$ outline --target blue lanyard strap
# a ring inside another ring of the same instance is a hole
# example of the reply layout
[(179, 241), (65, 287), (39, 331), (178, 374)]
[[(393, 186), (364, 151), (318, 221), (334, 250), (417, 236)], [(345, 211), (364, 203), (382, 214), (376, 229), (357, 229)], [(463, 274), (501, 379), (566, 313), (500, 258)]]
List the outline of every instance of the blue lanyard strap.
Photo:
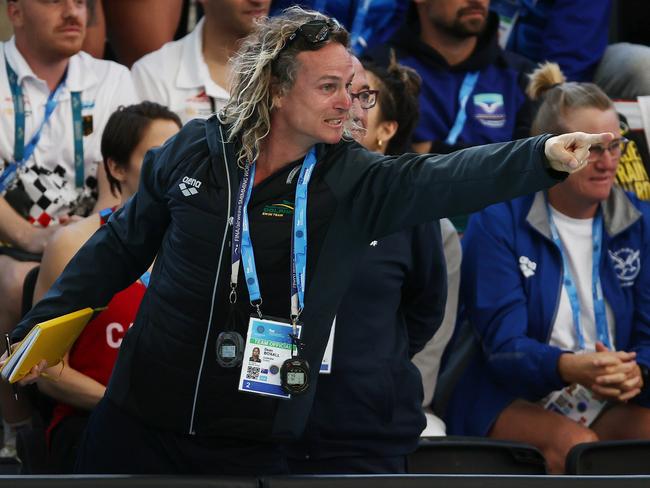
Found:
[(455, 121), (445, 141), (446, 144), (453, 145), (457, 142), (459, 136), (463, 129), (467, 119), (466, 106), (468, 100), (476, 85), (479, 75), (479, 71), (474, 72), (468, 72), (465, 76), (459, 92), (458, 100), (459, 108)]
[[(592, 291), (595, 323), (598, 340), (602, 342), (607, 348), (612, 349), (607, 322), (605, 301), (603, 296), (599, 269), (602, 246), (602, 216), (599, 209), (594, 218), (592, 225), (592, 251)], [(585, 350), (584, 334), (580, 321), (580, 302), (577, 290), (570, 269), (567, 257), (556, 226), (553, 219), (550, 206), (547, 202), (548, 216), (552, 239), (562, 256), (563, 268), (563, 284), (567, 292), (572, 312), (573, 321), (580, 350)]]
[[(14, 161), (8, 164), (0, 177), (0, 193), (4, 193), (13, 181), (17, 175), (17, 170), (25, 165), (32, 156), (40, 140), (42, 131), (57, 107), (61, 91), (65, 84), (66, 74), (63, 79), (49, 95), (46, 102), (44, 118), (28, 143), (24, 145), (25, 125), (25, 114), (23, 93), (16, 74), (9, 64), (5, 54), (5, 64), (13, 101), (15, 117), (14, 144)], [(82, 107), (80, 92), (71, 92), (71, 98), (73, 121), (73, 130), (75, 154), (75, 183), (78, 188), (83, 188), (84, 178), (83, 132), (81, 111)]]
[(82, 109), (81, 92), (71, 92), (71, 101), (73, 121), (74, 153), (75, 179), (75, 184), (77, 188), (83, 188), (84, 184), (84, 159), (83, 136)]
[[(231, 258), (231, 303), (236, 302), (236, 291), (240, 261), (242, 262), (251, 304), (255, 306), (261, 316), (260, 308), (262, 300), (257, 274), (247, 212), (247, 207), (251, 196), (255, 172), (255, 163), (245, 168), (240, 183), (235, 204), (235, 210), (233, 221)], [(296, 188), (296, 193), (291, 245), (291, 317), (295, 322), (304, 306), (304, 297), (306, 273), (307, 245), (307, 228), (306, 224), (307, 206), (307, 194), (308, 186), (316, 161), (315, 149), (313, 147), (304, 158)]]
[(307, 217), (308, 184), (311, 178), (314, 167), (316, 163), (315, 149), (313, 147), (306, 156), (301, 169), (296, 188), (295, 205), (291, 244), (292, 257), (291, 268), (291, 317), (294, 324), (298, 318), (304, 307), (304, 295), (306, 284), (307, 242), (307, 227), (306, 223)]

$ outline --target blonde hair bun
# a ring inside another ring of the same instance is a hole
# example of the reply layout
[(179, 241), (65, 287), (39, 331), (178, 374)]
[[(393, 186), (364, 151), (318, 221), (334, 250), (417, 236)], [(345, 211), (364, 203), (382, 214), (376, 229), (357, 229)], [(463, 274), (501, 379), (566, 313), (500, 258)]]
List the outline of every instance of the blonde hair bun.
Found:
[(541, 98), (541, 96), (549, 90), (558, 85), (566, 82), (566, 78), (557, 63), (549, 62), (540, 63), (530, 76), (530, 82), (526, 91), (528, 96), (533, 100), (537, 100)]

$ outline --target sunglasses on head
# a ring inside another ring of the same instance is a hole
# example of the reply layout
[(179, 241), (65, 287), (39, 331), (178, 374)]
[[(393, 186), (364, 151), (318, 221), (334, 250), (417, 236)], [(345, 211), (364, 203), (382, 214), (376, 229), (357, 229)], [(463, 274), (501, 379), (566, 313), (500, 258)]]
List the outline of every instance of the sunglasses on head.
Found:
[(331, 33), (339, 30), (343, 27), (333, 18), (331, 19), (318, 19), (312, 20), (298, 27), (289, 37), (285, 43), (283, 49), (286, 49), (299, 35), (310, 44), (319, 44), (329, 39)]

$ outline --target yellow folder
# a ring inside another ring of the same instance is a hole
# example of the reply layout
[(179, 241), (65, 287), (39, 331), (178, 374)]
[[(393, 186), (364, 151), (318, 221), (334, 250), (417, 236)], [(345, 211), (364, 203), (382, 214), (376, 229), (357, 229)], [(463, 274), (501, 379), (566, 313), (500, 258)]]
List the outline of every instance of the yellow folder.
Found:
[(37, 324), (20, 343), (14, 350), (0, 371), (3, 378), (11, 383), (17, 382), (30, 372), (32, 368), (45, 358), (49, 367), (58, 364), (74, 343), (95, 312), (102, 309), (85, 308), (74, 312)]

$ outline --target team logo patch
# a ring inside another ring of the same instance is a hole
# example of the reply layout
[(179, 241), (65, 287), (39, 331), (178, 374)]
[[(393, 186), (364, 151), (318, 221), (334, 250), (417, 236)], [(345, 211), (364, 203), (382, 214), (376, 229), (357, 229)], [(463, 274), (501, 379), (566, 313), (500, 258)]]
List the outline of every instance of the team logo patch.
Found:
[(192, 178), (186, 176), (182, 178), (182, 182), (178, 185), (183, 195), (186, 197), (197, 194), (202, 182), (193, 178)]
[(484, 126), (492, 128), (503, 128), (506, 122), (506, 117), (503, 96), (498, 93), (481, 93), (473, 96), (474, 109), (475, 113), (475, 118)]
[(524, 277), (528, 278), (535, 275), (536, 268), (537, 266), (535, 262), (531, 261), (528, 257), (524, 256), (520, 256), (519, 260), (519, 264), (520, 270)]
[(292, 202), (284, 200), (279, 203), (273, 203), (265, 205), (262, 211), (262, 216), (278, 218), (282, 218), (293, 215), (294, 211), (294, 207)]
[(609, 251), (609, 255), (612, 261), (616, 273), (622, 286), (632, 286), (640, 271), (641, 263), (640, 254), (640, 250), (636, 250), (629, 248), (622, 248), (615, 251)]

